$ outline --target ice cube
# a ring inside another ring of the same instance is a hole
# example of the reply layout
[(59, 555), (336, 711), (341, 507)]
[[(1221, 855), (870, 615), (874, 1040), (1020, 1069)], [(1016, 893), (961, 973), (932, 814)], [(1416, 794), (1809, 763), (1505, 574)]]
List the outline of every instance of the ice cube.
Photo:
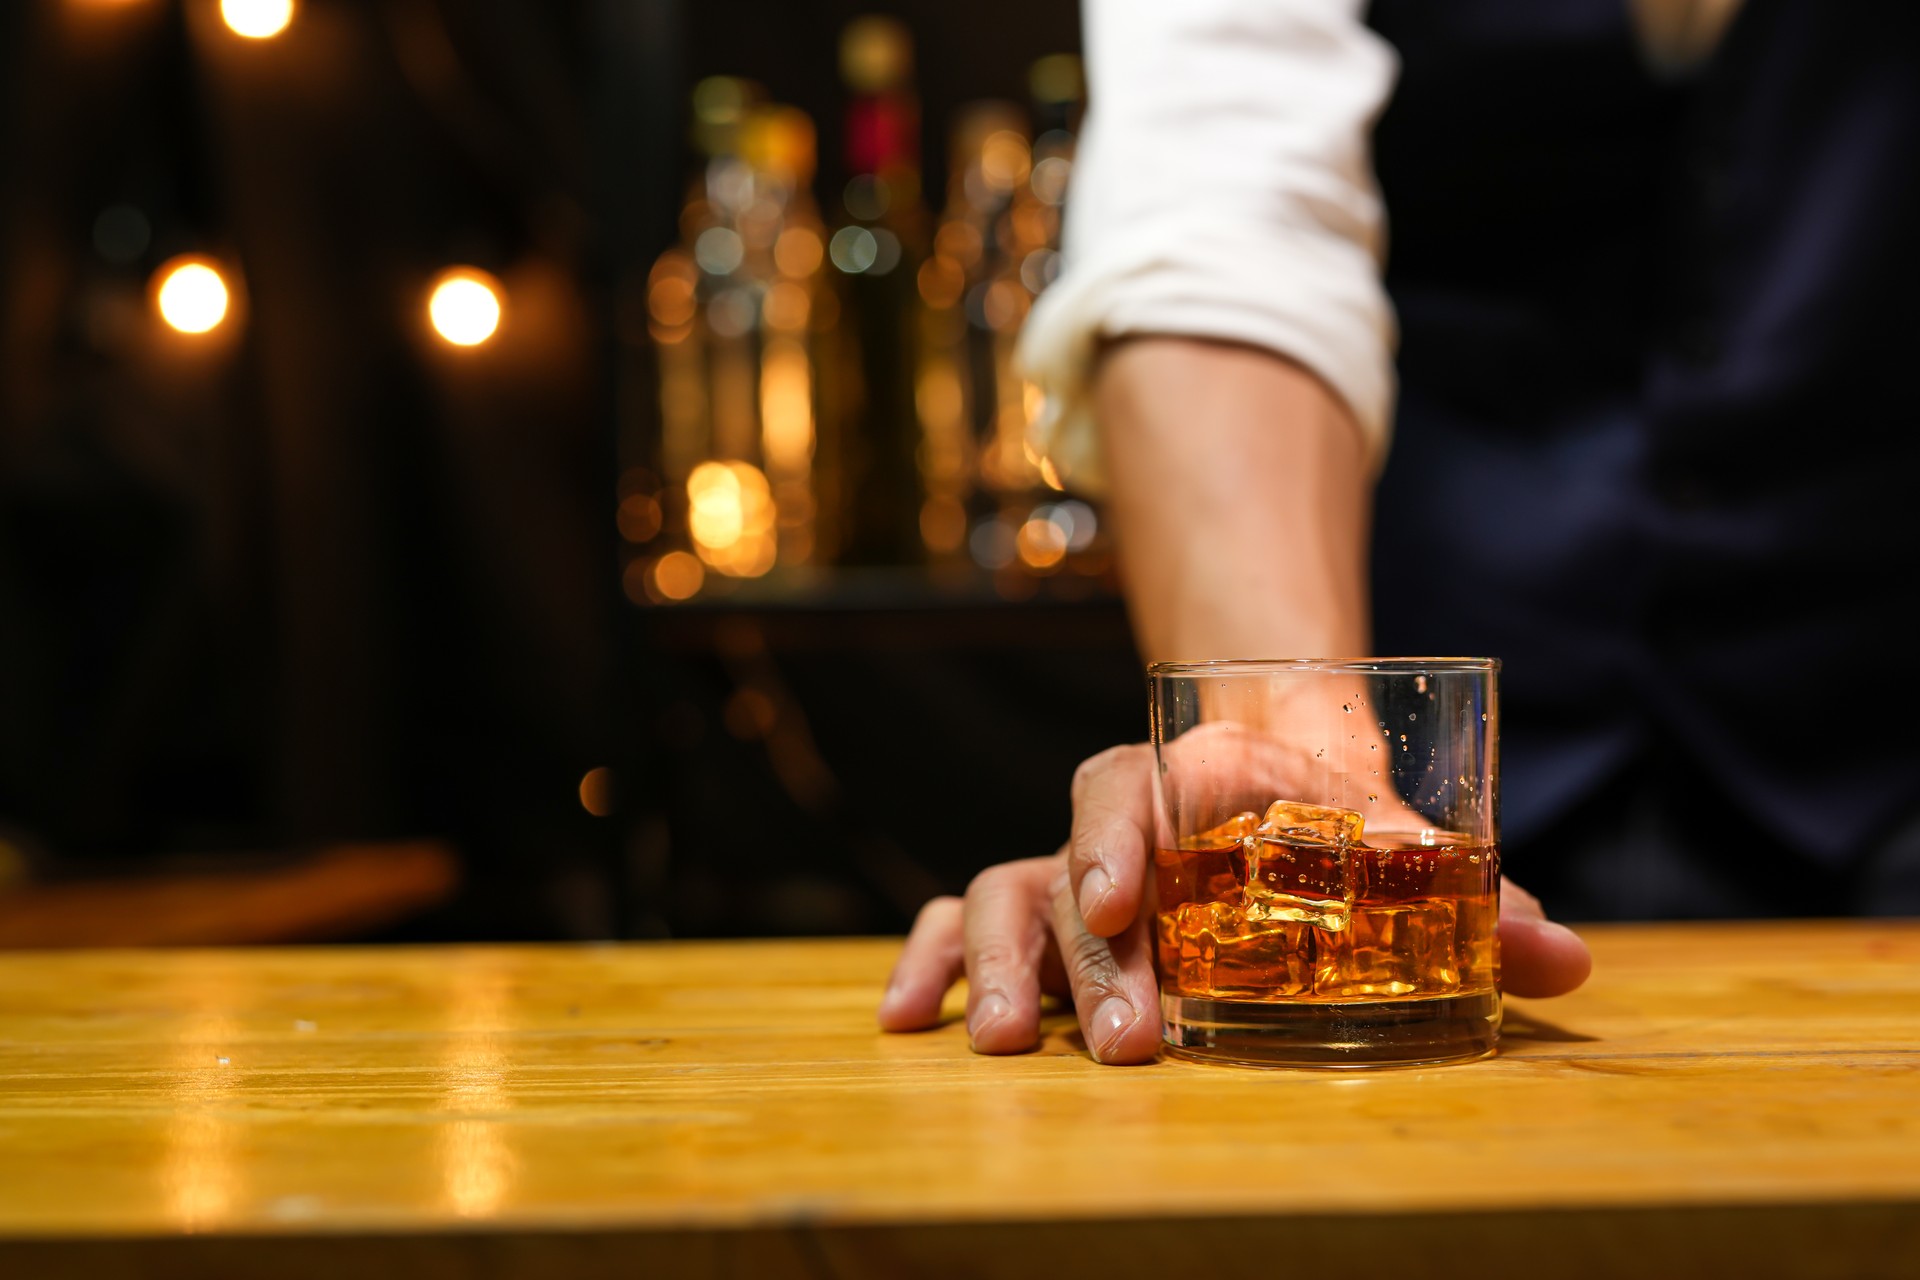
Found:
[(1445, 900), (1423, 900), (1394, 906), (1355, 905), (1342, 930), (1318, 930), (1315, 939), (1316, 963), (1313, 985), (1316, 996), (1339, 998), (1446, 995), (1459, 991), (1461, 976), (1456, 947), (1456, 904)]
[(1344, 847), (1360, 844), (1365, 820), (1360, 813), (1343, 809), (1282, 800), (1273, 802), (1257, 825), (1256, 834), (1293, 843), (1317, 841)]
[(1358, 843), (1363, 826), (1363, 816), (1350, 810), (1279, 800), (1269, 807), (1250, 844), (1246, 884), (1246, 912), (1255, 921), (1297, 921), (1332, 930), (1343, 929), (1352, 897), (1347, 864), (1349, 848)]
[(1345, 890), (1344, 850), (1327, 844), (1292, 844), (1264, 837), (1255, 842), (1255, 850), (1248, 858), (1244, 908), (1249, 918), (1259, 922), (1281, 920), (1304, 922), (1328, 929), (1344, 928), (1351, 900)]
[(1181, 839), (1180, 846), (1184, 849), (1203, 849), (1220, 848), (1243, 841), (1254, 833), (1260, 822), (1260, 818), (1250, 811), (1241, 813), (1211, 828)]
[(1172, 974), (1179, 993), (1204, 998), (1251, 1000), (1291, 998), (1309, 994), (1313, 975), (1313, 943), (1310, 926), (1298, 922), (1252, 920), (1231, 903), (1187, 903), (1161, 917), (1161, 958), (1164, 972)]

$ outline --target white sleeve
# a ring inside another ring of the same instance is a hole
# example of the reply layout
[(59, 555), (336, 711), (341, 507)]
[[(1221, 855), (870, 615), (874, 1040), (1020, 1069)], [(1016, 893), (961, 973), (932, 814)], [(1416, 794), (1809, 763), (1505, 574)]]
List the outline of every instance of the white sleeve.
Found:
[(1098, 492), (1106, 481), (1085, 394), (1090, 365), (1101, 337), (1152, 333), (1214, 338), (1257, 345), (1287, 356), (1314, 372), (1347, 402), (1362, 428), (1374, 468), (1384, 459), (1392, 410), (1394, 318), (1379, 278), (1384, 216), (1371, 168), (1370, 130), (1398, 74), (1395, 54), (1359, 18), (1365, 0), (1084, 0), (1091, 108), (1069, 188), (1063, 274), (1038, 300), (1021, 338), (1021, 365), (1046, 396), (1034, 444), (1074, 486)]

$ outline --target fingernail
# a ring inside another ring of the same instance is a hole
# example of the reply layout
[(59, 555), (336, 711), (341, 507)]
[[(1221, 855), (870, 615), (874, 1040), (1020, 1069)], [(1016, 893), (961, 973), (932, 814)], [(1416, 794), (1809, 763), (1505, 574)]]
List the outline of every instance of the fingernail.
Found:
[(895, 978), (890, 981), (884, 992), (879, 1005), (879, 1011), (883, 1014), (890, 1012), (898, 1002), (902, 993), (902, 984)]
[(1087, 872), (1081, 883), (1079, 895), (1079, 908), (1083, 921), (1089, 917), (1112, 888), (1111, 878), (1102, 867), (1096, 865)]
[(980, 1031), (1011, 1015), (1010, 1001), (998, 993), (990, 993), (979, 1000), (968, 1023), (970, 1041), (977, 1041)]
[(1096, 1060), (1103, 1061), (1137, 1017), (1134, 1007), (1122, 997), (1115, 995), (1107, 998), (1097, 1007), (1091, 1020), (1092, 1049)]

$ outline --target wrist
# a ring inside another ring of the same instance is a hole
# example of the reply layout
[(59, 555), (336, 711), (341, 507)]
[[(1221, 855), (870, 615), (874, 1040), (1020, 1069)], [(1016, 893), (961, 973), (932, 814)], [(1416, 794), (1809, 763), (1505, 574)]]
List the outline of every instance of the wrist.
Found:
[(1142, 339), (1113, 348), (1095, 378), (1095, 402), (1112, 479), (1110, 510), (1136, 636), (1147, 660), (1363, 656), (1369, 651), (1365, 564), (1371, 488), (1361, 432), (1343, 403), (1308, 372), (1272, 353), (1181, 339)]

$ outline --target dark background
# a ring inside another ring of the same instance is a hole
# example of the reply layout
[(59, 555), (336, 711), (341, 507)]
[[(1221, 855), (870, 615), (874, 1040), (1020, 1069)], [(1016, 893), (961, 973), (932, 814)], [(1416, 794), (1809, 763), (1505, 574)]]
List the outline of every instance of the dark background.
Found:
[[(899, 930), (920, 901), (1004, 857), (1049, 852), (1064, 833), (1072, 765), (1144, 725), (1139, 669), (1113, 598), (1008, 604), (983, 591), (934, 591), (909, 573), (830, 580), (804, 597), (636, 608), (620, 593), (614, 438), (651, 394), (651, 352), (619, 322), (620, 300), (669, 240), (694, 157), (685, 143), (687, 89), (708, 73), (749, 75), (820, 124), (822, 207), (839, 187), (837, 32), (859, 12), (899, 13), (916, 33), (929, 197), (939, 206), (946, 125), (962, 101), (1025, 95), (1028, 64), (1078, 44), (1071, 3), (910, 4), (308, 0), (281, 38), (239, 42), (219, 26), (214, 0), (36, 0), (0, 10), (0, 849), (0, 891), (246, 874), (297, 865), (345, 842), (429, 839), (451, 852), (460, 883), (431, 906), (340, 927), (289, 926), (290, 936), (525, 937)], [(145, 290), (159, 263), (193, 250), (237, 266), (236, 319), (210, 342), (185, 343), (152, 324)], [(435, 271), (457, 261), (494, 271), (512, 298), (511, 324), (482, 351), (457, 353), (426, 340), (417, 302)], [(151, 232), (131, 254), (101, 214), (134, 209)], [(583, 774), (611, 769), (606, 818), (582, 807)]]

